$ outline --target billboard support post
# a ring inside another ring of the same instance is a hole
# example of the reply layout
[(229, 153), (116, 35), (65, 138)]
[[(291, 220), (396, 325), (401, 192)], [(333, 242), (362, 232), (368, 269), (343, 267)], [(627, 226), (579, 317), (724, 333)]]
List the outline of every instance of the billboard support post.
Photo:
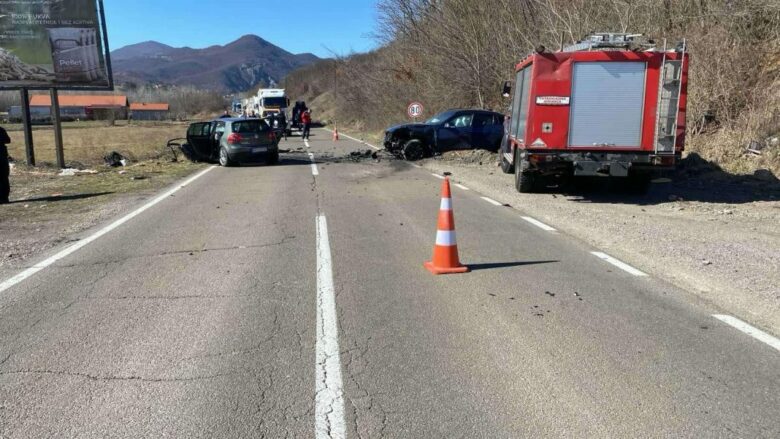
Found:
[(29, 101), (29, 92), (27, 88), (21, 88), (21, 99), (22, 115), (25, 145), (26, 158), (28, 166), (35, 166), (35, 160), (33, 139), (32, 130), (32, 124)]
[(51, 103), (52, 120), (53, 124), (57, 164), (59, 168), (65, 168), (65, 164), (63, 144), (60, 109), (58, 98), (58, 92), (56, 88), (50, 89)]

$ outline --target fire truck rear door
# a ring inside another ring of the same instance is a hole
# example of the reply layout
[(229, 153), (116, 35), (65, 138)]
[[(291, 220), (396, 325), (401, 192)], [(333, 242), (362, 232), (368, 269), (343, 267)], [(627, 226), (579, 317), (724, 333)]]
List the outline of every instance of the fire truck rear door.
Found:
[(606, 61), (608, 62), (576, 62), (573, 67), (569, 143), (570, 147), (640, 147), (645, 90), (645, 78), (646, 64), (641, 62)]

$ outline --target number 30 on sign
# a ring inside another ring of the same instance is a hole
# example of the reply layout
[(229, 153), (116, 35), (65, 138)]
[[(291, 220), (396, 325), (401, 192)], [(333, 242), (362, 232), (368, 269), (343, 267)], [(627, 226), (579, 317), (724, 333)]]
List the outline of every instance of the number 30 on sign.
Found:
[(409, 104), (407, 111), (408, 116), (415, 119), (423, 115), (424, 108), (422, 104), (417, 102), (412, 102), (414, 103)]

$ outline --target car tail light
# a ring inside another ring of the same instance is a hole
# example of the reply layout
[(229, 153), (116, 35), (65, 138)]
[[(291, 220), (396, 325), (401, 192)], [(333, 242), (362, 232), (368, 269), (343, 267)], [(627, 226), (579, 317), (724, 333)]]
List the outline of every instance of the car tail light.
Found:
[(237, 144), (241, 142), (242, 141), (242, 137), (240, 134), (236, 133), (232, 133), (228, 136), (227, 141), (230, 144)]

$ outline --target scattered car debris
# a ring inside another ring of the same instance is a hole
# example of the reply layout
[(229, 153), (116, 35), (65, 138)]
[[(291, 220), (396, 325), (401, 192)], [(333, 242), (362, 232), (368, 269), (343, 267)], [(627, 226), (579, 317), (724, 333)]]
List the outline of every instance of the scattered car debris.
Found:
[(108, 166), (112, 167), (127, 166), (128, 161), (123, 155), (115, 151), (110, 152), (112, 153), (107, 154), (104, 158), (104, 160)]
[(61, 176), (75, 176), (81, 174), (97, 174), (98, 172), (99, 171), (87, 169), (83, 170), (72, 168), (66, 168), (61, 171), (58, 175)]

